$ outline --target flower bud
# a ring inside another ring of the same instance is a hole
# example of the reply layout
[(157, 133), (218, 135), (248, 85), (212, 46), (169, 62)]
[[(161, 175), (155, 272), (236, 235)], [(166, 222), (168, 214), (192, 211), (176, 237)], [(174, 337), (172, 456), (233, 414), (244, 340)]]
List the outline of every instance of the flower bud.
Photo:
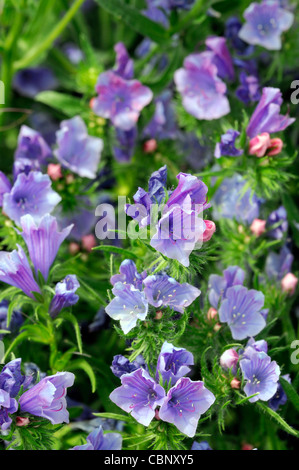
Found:
[(250, 227), (251, 232), (257, 237), (261, 236), (266, 230), (266, 220), (258, 219), (254, 219)]
[(215, 232), (216, 230), (216, 226), (214, 222), (213, 221), (205, 220), (204, 220), (206, 227), (206, 228), (203, 234), (203, 242), (205, 242), (209, 241)]
[(48, 165), (47, 169), (47, 173), (53, 181), (57, 181), (58, 179), (62, 178), (61, 165), (59, 164), (52, 164), (52, 163)]
[(290, 273), (287, 273), (281, 281), (281, 283), (282, 291), (289, 294), (289, 295), (293, 295), (296, 289), (297, 283), (298, 283), (298, 279), (294, 274)]
[(86, 251), (91, 252), (92, 250), (97, 244), (95, 236), (92, 234), (88, 235), (83, 236), (81, 242), (82, 242), (82, 246)]
[(241, 381), (235, 378), (234, 377), (230, 383), (231, 388), (236, 389), (240, 389), (241, 382), (239, 382)]
[(207, 314), (207, 318), (210, 322), (211, 321), (217, 318), (218, 314), (217, 310), (215, 308), (211, 307), (208, 311)]
[(267, 152), (267, 155), (270, 156), (278, 155), (281, 151), (283, 147), (283, 141), (279, 138), (275, 138), (270, 140), (270, 145)]
[(163, 312), (161, 310), (157, 310), (156, 312), (155, 319), (157, 320), (161, 320), (162, 316), (163, 316)]
[(27, 417), (23, 417), (17, 416), (16, 419), (16, 426), (20, 427), (27, 426), (30, 422), (29, 418)]
[(150, 139), (145, 142), (143, 146), (143, 151), (146, 153), (152, 153), (156, 151), (157, 149), (157, 141), (154, 139)]
[(255, 155), (258, 157), (264, 157), (270, 144), (270, 136), (268, 133), (264, 132), (250, 140), (249, 147), (249, 154), (251, 155)]
[(77, 243), (73, 242), (71, 244), (70, 242), (69, 248), (69, 252), (73, 255), (77, 254), (80, 250), (80, 246)]
[(237, 364), (239, 359), (239, 355), (233, 348), (227, 350), (221, 355), (220, 360), (220, 364), (224, 369), (229, 370), (227, 369), (232, 369), (232, 372), (235, 374), (237, 370)]

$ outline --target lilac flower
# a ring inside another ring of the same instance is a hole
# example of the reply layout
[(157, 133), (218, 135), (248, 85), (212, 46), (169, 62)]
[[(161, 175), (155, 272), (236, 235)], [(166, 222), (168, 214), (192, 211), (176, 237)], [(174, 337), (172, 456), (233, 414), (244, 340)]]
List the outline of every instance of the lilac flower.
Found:
[(132, 285), (127, 285), (117, 282), (112, 291), (115, 297), (106, 308), (106, 312), (112, 319), (120, 321), (120, 325), (124, 333), (126, 334), (137, 325), (137, 319), (145, 320), (148, 312), (148, 302), (144, 294), (137, 289)]
[(219, 144), (218, 142), (216, 145), (215, 151), (215, 155), (214, 153), (215, 158), (219, 158), (223, 156), (230, 156), (237, 157), (242, 155), (243, 154), (243, 150), (242, 149), (238, 149), (235, 147), (235, 143), (236, 139), (240, 136), (239, 132), (233, 129), (229, 129), (226, 133), (221, 136), (221, 140)]
[[(5, 300), (4, 300), (0, 302), (0, 330), (7, 330), (13, 333), (18, 331), (23, 322), (23, 317), (21, 312), (15, 310), (13, 311), (10, 323), (7, 326), (7, 319), (9, 303)], [(0, 339), (1, 341), (4, 335), (0, 333)]]
[(96, 86), (96, 90), (99, 95), (93, 102), (93, 109), (96, 114), (106, 119), (110, 119), (113, 125), (127, 132), (135, 126), (139, 118), (140, 113), (144, 107), (150, 103), (153, 97), (153, 93), (149, 88), (144, 86), (138, 80), (126, 80), (110, 70), (100, 75)]
[(213, 64), (214, 54), (208, 51), (200, 54), (192, 54), (185, 58), (184, 63), (184, 67), (176, 71), (174, 77), (175, 83), (179, 92), (183, 98), (183, 105), (187, 112), (198, 119), (210, 120), (217, 119), (229, 113), (230, 109), (228, 100), (225, 95), (226, 91), (226, 86), (217, 75), (217, 67)]
[(296, 120), (287, 116), (289, 115), (284, 116), (280, 114), (280, 109), (283, 102), (281, 91), (277, 88), (265, 87), (262, 91), (262, 96), (250, 120), (247, 130), (247, 134), (251, 139), (264, 132), (268, 132), (269, 134), (278, 132), (283, 130), (294, 122)]
[(202, 441), (199, 443), (196, 441), (194, 441), (192, 445), (191, 450), (195, 451), (202, 450), (212, 450), (212, 449), (208, 443), (207, 441)]
[(220, 364), (223, 369), (227, 370), (231, 369), (234, 376), (237, 372), (237, 368), (239, 359), (239, 354), (232, 348), (230, 348), (223, 353), (220, 358)]
[[(242, 358), (250, 358), (253, 353), (258, 352), (263, 352), (267, 354), (268, 350), (268, 345), (266, 341), (265, 340), (261, 340), (257, 341), (253, 338), (251, 337), (248, 341), (244, 351), (242, 354)], [(242, 353), (239, 350), (240, 354)]]
[(128, 374), (137, 370), (138, 369), (142, 368), (146, 370), (147, 370), (147, 367), (145, 363), (144, 359), (142, 355), (137, 356), (135, 360), (131, 362), (128, 359), (121, 355), (117, 355), (115, 356), (114, 356), (112, 364), (111, 369), (113, 373), (116, 377), (121, 378), (124, 374)]
[(3, 203), (3, 198), (4, 194), (9, 193), (11, 190), (11, 184), (7, 177), (6, 176), (1, 170), (0, 172), (0, 207), (2, 207)]
[(220, 321), (228, 324), (234, 339), (241, 340), (251, 336), (255, 336), (266, 326), (266, 322), (261, 312), (261, 310), (264, 304), (264, 296), (261, 292), (254, 290), (248, 290), (247, 288), (240, 285), (236, 285), (227, 289), (226, 297), (222, 302), (218, 313)]
[(120, 273), (112, 276), (110, 280), (111, 284), (114, 285), (118, 282), (125, 284), (132, 284), (137, 290), (142, 290), (142, 286), (143, 280), (146, 276), (146, 271), (140, 274), (138, 272), (135, 263), (131, 260), (127, 259), (122, 262), (119, 269)]
[(13, 360), (6, 364), (3, 368), (0, 374), (0, 389), (8, 393), (10, 397), (15, 398), (18, 394), (22, 385), (25, 391), (30, 385), (32, 381), (32, 376), (26, 376), (22, 375), (21, 370), (21, 359), (19, 358), (14, 360)]
[(26, 295), (34, 299), (33, 291), (34, 292), (40, 293), (40, 289), (34, 278), (29, 264), (25, 254), (22, 248), (18, 245), (18, 249), (11, 252), (0, 252), (0, 281), (18, 288), (22, 290)]
[(48, 277), (49, 270), (55, 259), (60, 246), (70, 233), (73, 226), (66, 227), (61, 233), (58, 229), (56, 218), (48, 214), (45, 215), (40, 221), (37, 226), (33, 218), (29, 213), (21, 218), (21, 226), (23, 231), (21, 234), (28, 248), (30, 258), (33, 263), (35, 270), (37, 276), (39, 270), (46, 281)]
[(115, 141), (113, 147), (113, 153), (117, 161), (121, 163), (124, 162), (129, 162), (133, 156), (136, 144), (137, 138), (137, 128), (136, 126), (131, 129), (127, 131), (125, 131), (119, 128), (115, 128)]
[(224, 79), (233, 80), (235, 75), (233, 66), (233, 62), (229, 51), (226, 44), (226, 40), (224, 37), (220, 37), (214, 36), (215, 37), (210, 37), (206, 39), (205, 43), (208, 50), (213, 52), (214, 54), (213, 62), (216, 66), (218, 71), (217, 74), (220, 78)]
[(163, 307), (169, 307), (178, 312), (183, 313), (185, 307), (189, 306), (201, 293), (199, 289), (187, 283), (181, 284), (174, 279), (165, 275), (153, 275), (146, 277), (143, 282), (145, 287), (144, 292), (149, 303), (157, 308)]
[(155, 99), (155, 112), (153, 117), (151, 120), (143, 130), (143, 136), (153, 138), (158, 140), (169, 139), (174, 139), (177, 134), (177, 128), (175, 110), (171, 100), (172, 96), (170, 90), (166, 90)]
[(245, 188), (246, 182), (238, 173), (233, 176), (225, 179), (217, 190), (212, 200), (213, 208), (213, 214), (214, 220), (218, 220), (221, 218), (235, 219), (240, 222), (251, 224), (254, 219), (258, 218), (261, 200), (249, 189), (244, 193), (243, 189)]
[(181, 172), (176, 176), (179, 181), (177, 188), (172, 192), (167, 202), (167, 207), (171, 207), (173, 205), (183, 205), (188, 195), (191, 200), (192, 205), (196, 204), (200, 206), (202, 211), (206, 209), (211, 206), (207, 202), (207, 196), (208, 188), (200, 179), (195, 176)]
[(294, 15), (290, 12), (280, 8), (277, 2), (264, 1), (259, 4), (254, 2), (245, 10), (244, 15), (246, 22), (239, 32), (239, 37), (244, 41), (252, 45), (259, 45), (264, 47), (269, 50), (281, 50), (281, 34), (289, 29), (293, 23), (294, 19)]
[(23, 215), (31, 214), (35, 222), (38, 223), (45, 214), (51, 213), (55, 206), (61, 201), (61, 197), (53, 190), (51, 188), (51, 181), (49, 175), (44, 175), (40, 172), (33, 171), (27, 175), (23, 173), (19, 174), (15, 183), (10, 193), (6, 193), (3, 198), (3, 211), (18, 225), (20, 224), (20, 220)]
[(283, 246), (279, 254), (272, 252), (269, 253), (266, 259), (265, 271), (269, 279), (279, 280), (280, 282), (287, 273), (291, 272), (291, 269), (294, 258), (287, 246)]
[(69, 414), (66, 408), (66, 389), (74, 384), (75, 375), (69, 372), (59, 372), (54, 375), (45, 377), (37, 384), (29, 390), (22, 394), (19, 400), (20, 408), (22, 412), (27, 412), (35, 416), (42, 417), (51, 421), (52, 424), (69, 423)]
[(48, 160), (52, 156), (52, 152), (46, 141), (44, 139), (39, 132), (36, 131), (25, 125), (23, 125), (20, 130), (18, 138), (18, 146), (14, 155), (15, 161), (25, 159), (29, 160), (36, 161), (40, 164), (46, 164)]
[(13, 398), (10, 397), (9, 393), (1, 389), (0, 390), (0, 427), (3, 431), (7, 430), (10, 426), (12, 422), (12, 420), (9, 415), (14, 413), (18, 411), (18, 405), (17, 401)]
[[(267, 226), (270, 230), (268, 232), (268, 236), (271, 236), (270, 237), (278, 240), (283, 238), (288, 229), (287, 213), (285, 208), (281, 205), (277, 210), (273, 211), (269, 216), (267, 222)], [(272, 229), (271, 228), (272, 226), (276, 226)]]
[(121, 41), (114, 46), (114, 49), (116, 53), (116, 66), (114, 70), (115, 73), (125, 79), (128, 80), (132, 79), (134, 75), (134, 65), (133, 61), (129, 56), (127, 50), (125, 46)]
[(223, 276), (215, 275), (210, 275), (208, 284), (209, 290), (209, 301), (212, 306), (216, 309), (218, 308), (219, 300), (226, 298), (226, 293), (228, 288), (236, 285), (242, 285), (244, 281), (245, 277), (245, 273), (242, 269), (237, 266), (231, 266), (223, 271)]
[(207, 411), (215, 401), (215, 396), (209, 390), (205, 388), (203, 382), (199, 381), (195, 382), (186, 377), (179, 379), (175, 385), (175, 386), (170, 389), (160, 409), (159, 414), (160, 418), (164, 421), (174, 424), (181, 432), (189, 437), (193, 437), (195, 435), (198, 421), (201, 415)]
[(253, 102), (259, 101), (261, 97), (259, 79), (254, 75), (247, 75), (243, 70), (240, 75), (240, 86), (237, 88), (236, 93), (237, 98), (245, 104), (248, 105)]
[(173, 385), (182, 377), (186, 375), (191, 370), (189, 365), (194, 365), (194, 358), (192, 354), (183, 348), (176, 348), (171, 344), (165, 341), (161, 349), (158, 359), (156, 373), (156, 380), (159, 381), (159, 372), (161, 375), (164, 383), (165, 381)]
[(79, 282), (77, 279), (76, 275), (68, 275), (65, 279), (58, 283), (55, 288), (55, 295), (52, 300), (49, 309), (49, 313), (53, 319), (59, 314), (62, 309), (75, 305), (79, 301), (79, 296), (75, 293), (80, 286)]
[(86, 177), (91, 179), (95, 178), (100, 160), (102, 149), (103, 151), (103, 141), (99, 138), (89, 136), (87, 132), (87, 128), (84, 122), (80, 116), (75, 116), (74, 118), (61, 122), (60, 129), (56, 134), (58, 147), (54, 152), (57, 158), (62, 165), (82, 177)]
[[(269, 400), (268, 404), (271, 409), (275, 411), (276, 411), (287, 402), (287, 396), (283, 389), (282, 385), (279, 382), (278, 385), (277, 390), (273, 397)], [(286, 373), (286, 375), (281, 376), (290, 383), (291, 383), (290, 375)]]
[(232, 46), (238, 54), (243, 55), (248, 55), (252, 54), (254, 47), (243, 41), (239, 36), (239, 32), (242, 26), (242, 24), (238, 18), (234, 17), (230, 17), (227, 21), (225, 27), (225, 36), (230, 42)]
[(21, 95), (26, 97), (33, 98), (39, 93), (46, 90), (52, 90), (56, 88), (58, 84), (56, 79), (50, 69), (43, 67), (37, 67), (33, 68), (29, 68), (23, 69), (17, 72), (14, 77), (13, 84), (14, 89)]
[(250, 402), (255, 402), (259, 400), (267, 401), (273, 397), (277, 390), (278, 382), (280, 373), (280, 369), (275, 360), (271, 362), (271, 358), (264, 352), (256, 352), (249, 358), (245, 358), (240, 361), (240, 365), (242, 372), (244, 378), (247, 382), (244, 388), (247, 397), (248, 397), (257, 393), (259, 394), (249, 399)]
[(87, 443), (83, 445), (76, 446), (71, 450), (89, 450), (87, 451), (94, 450), (121, 450), (122, 444), (122, 436), (117, 433), (107, 433), (104, 435), (102, 426), (101, 426), (90, 433), (87, 438)]
[(161, 406), (165, 398), (165, 392), (163, 388), (154, 381), (144, 369), (141, 368), (131, 373), (123, 375), (121, 378), (122, 386), (114, 390), (110, 395), (110, 400), (125, 411), (129, 413), (141, 424), (148, 426), (154, 417), (156, 407)]

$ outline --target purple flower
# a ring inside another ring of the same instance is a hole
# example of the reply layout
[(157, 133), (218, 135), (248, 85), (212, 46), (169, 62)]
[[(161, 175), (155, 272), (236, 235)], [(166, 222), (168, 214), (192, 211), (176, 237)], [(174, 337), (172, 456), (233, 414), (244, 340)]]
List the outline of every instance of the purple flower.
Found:
[(115, 356), (114, 356), (112, 364), (111, 369), (113, 373), (116, 377), (121, 378), (124, 374), (128, 374), (137, 370), (138, 369), (142, 368), (146, 370), (147, 370), (147, 367), (144, 361), (144, 360), (143, 356), (139, 355), (135, 360), (131, 362), (125, 357), (121, 355), (117, 355)]
[(185, 58), (184, 63), (184, 67), (175, 72), (174, 78), (177, 88), (183, 99), (183, 105), (187, 112), (198, 119), (210, 120), (217, 119), (229, 113), (230, 109), (228, 100), (225, 95), (226, 91), (226, 86), (217, 75), (217, 67), (213, 64), (214, 54), (208, 51), (200, 54), (192, 54)]
[[(271, 409), (275, 411), (276, 411), (287, 402), (287, 396), (283, 389), (282, 385), (279, 382), (278, 385), (277, 390), (273, 397), (269, 400), (268, 404)], [(288, 374), (281, 376), (290, 383), (291, 383), (290, 375)]]
[(120, 273), (112, 276), (110, 281), (113, 286), (118, 282), (125, 284), (132, 284), (137, 290), (142, 290), (142, 285), (143, 279), (147, 276), (146, 271), (140, 274), (138, 272), (135, 263), (131, 260), (127, 259), (122, 262), (119, 269)]
[(99, 95), (93, 102), (93, 109), (96, 114), (106, 119), (110, 119), (113, 125), (125, 131), (132, 129), (136, 124), (139, 118), (140, 113), (144, 107), (150, 103), (153, 97), (153, 93), (149, 88), (144, 86), (138, 80), (125, 80), (114, 72), (108, 71), (100, 75), (96, 86), (96, 90)]
[(255, 402), (259, 400), (268, 401), (276, 393), (277, 389), (280, 372), (280, 368), (275, 361), (271, 362), (271, 358), (264, 352), (254, 352), (250, 358), (245, 358), (240, 361), (240, 365), (242, 372), (244, 378), (247, 382), (244, 388), (247, 397), (248, 397), (257, 393), (259, 394), (249, 399), (250, 402)]
[[(0, 330), (7, 330), (13, 333), (18, 331), (20, 327), (23, 323), (23, 317), (21, 312), (15, 310), (13, 311), (10, 323), (7, 326), (7, 318), (9, 303), (5, 300), (4, 300), (0, 302)], [(4, 334), (0, 334), (0, 340), (3, 338)]]
[(171, 344), (165, 341), (163, 345), (160, 353), (158, 359), (156, 373), (156, 380), (159, 381), (159, 373), (161, 374), (163, 381), (173, 385), (182, 377), (186, 375), (191, 370), (189, 365), (194, 365), (194, 358), (192, 354), (183, 348), (176, 348)]
[(9, 193), (11, 190), (11, 184), (7, 177), (6, 176), (1, 170), (0, 172), (0, 207), (2, 207), (3, 203), (3, 198), (4, 194)]
[(169, 139), (174, 139), (177, 134), (177, 128), (175, 110), (173, 105), (171, 101), (172, 97), (170, 90), (165, 90), (162, 94), (157, 97), (155, 101), (155, 112), (153, 117), (144, 129), (143, 132), (143, 136), (153, 138), (158, 140)]
[(15, 399), (10, 397), (9, 393), (1, 389), (0, 390), (0, 427), (3, 431), (7, 430), (10, 426), (12, 422), (12, 420), (9, 415), (14, 413), (17, 412), (18, 408), (18, 404), (16, 400)]
[(18, 244), (18, 249), (11, 252), (0, 252), (0, 281), (18, 288), (22, 290), (26, 295), (34, 299), (33, 292), (40, 293), (40, 289), (33, 276), (29, 263), (23, 250)]
[(48, 278), (49, 270), (55, 259), (60, 246), (70, 233), (72, 229), (72, 225), (66, 228), (60, 233), (58, 229), (56, 218), (48, 214), (42, 218), (37, 226), (33, 218), (29, 213), (21, 218), (21, 226), (23, 231), (21, 234), (27, 246), (31, 260), (34, 266), (36, 274), (40, 271), (46, 281)]
[(170, 9), (188, 9), (193, 5), (195, 0), (168, 0), (168, 4)]
[(113, 147), (113, 153), (117, 161), (121, 163), (124, 162), (129, 162), (133, 156), (136, 144), (137, 138), (137, 128), (136, 126), (131, 129), (127, 131), (125, 131), (119, 128), (115, 128), (115, 141)]
[(294, 15), (290, 12), (280, 8), (277, 2), (264, 1), (259, 4), (254, 2), (245, 10), (244, 15), (246, 22), (239, 32), (239, 37), (244, 41), (252, 45), (259, 45), (264, 47), (269, 50), (281, 50), (281, 34), (289, 29), (293, 23), (294, 19)]
[(202, 211), (206, 209), (211, 206), (207, 202), (207, 196), (208, 188), (200, 179), (195, 176), (181, 172), (176, 176), (179, 181), (177, 188), (172, 192), (167, 202), (167, 207), (171, 207), (173, 205), (183, 205), (188, 195), (191, 200), (192, 205), (196, 204), (200, 206)]
[(112, 291), (115, 297), (106, 308), (106, 312), (112, 319), (120, 321), (120, 325), (124, 333), (126, 334), (137, 325), (137, 319), (145, 320), (148, 312), (148, 302), (143, 292), (141, 292), (132, 285), (122, 284), (121, 282), (117, 282)]
[(154, 381), (144, 369), (141, 368), (131, 373), (123, 375), (121, 378), (122, 386), (114, 390), (110, 395), (110, 399), (118, 406), (125, 411), (131, 414), (137, 421), (145, 426), (149, 425), (155, 415), (155, 410), (157, 406), (161, 406), (165, 398), (165, 392), (163, 388)]
[(127, 50), (125, 46), (121, 41), (114, 46), (114, 49), (116, 53), (116, 66), (114, 70), (115, 73), (125, 79), (128, 80), (132, 79), (134, 75), (134, 65), (133, 61), (129, 56)]
[(185, 307), (189, 306), (200, 294), (200, 290), (187, 283), (181, 284), (174, 279), (165, 275), (153, 275), (146, 277), (143, 282), (145, 287), (144, 292), (149, 303), (157, 308), (164, 307), (169, 307), (178, 312), (183, 313)]
[(253, 338), (251, 337), (248, 341), (244, 351), (242, 354), (242, 358), (250, 358), (253, 353), (258, 352), (263, 352), (267, 354), (268, 350), (268, 345), (266, 341), (265, 340), (261, 340), (257, 341)]
[(66, 408), (66, 389), (73, 385), (75, 377), (73, 373), (67, 372), (59, 372), (54, 375), (45, 377), (37, 384), (29, 390), (22, 394), (19, 400), (20, 408), (22, 412), (27, 412), (35, 416), (42, 417), (51, 421), (52, 424), (69, 423), (69, 414)]
[(18, 146), (14, 155), (15, 161), (26, 159), (27, 160), (37, 161), (40, 164), (46, 164), (48, 160), (52, 156), (52, 152), (50, 148), (40, 133), (36, 131), (25, 125), (23, 125), (20, 130), (18, 138)]
[(218, 313), (220, 321), (227, 323), (231, 331), (233, 338), (237, 340), (242, 340), (248, 337), (257, 335), (266, 325), (266, 321), (261, 313), (261, 310), (264, 304), (264, 296), (261, 292), (254, 290), (248, 290), (245, 286), (237, 285), (227, 289), (226, 297), (222, 302)]
[(226, 44), (226, 38), (222, 37), (213, 36), (206, 39), (205, 43), (208, 50), (213, 52), (214, 54), (213, 62), (216, 66), (218, 71), (217, 74), (220, 78), (225, 79), (233, 80), (235, 75), (234, 71), (233, 62), (229, 51)]
[(212, 450), (212, 449), (208, 443), (207, 441), (202, 441), (199, 443), (196, 441), (194, 441), (192, 445), (191, 450), (195, 451), (202, 450)]
[(218, 308), (219, 300), (226, 297), (226, 293), (228, 288), (236, 285), (242, 285), (244, 281), (245, 277), (245, 273), (242, 269), (237, 266), (231, 266), (223, 271), (223, 276), (215, 275), (210, 275), (208, 284), (209, 290), (209, 301), (212, 306), (216, 309)]
[(39, 93), (46, 90), (51, 90), (57, 88), (58, 83), (51, 70), (47, 68), (43, 67), (37, 67), (33, 68), (29, 68), (23, 69), (17, 72), (14, 77), (13, 84), (14, 89), (21, 95), (26, 97), (33, 98)]
[(242, 26), (242, 24), (238, 18), (234, 17), (230, 17), (227, 21), (225, 27), (225, 36), (230, 42), (232, 46), (238, 54), (243, 55), (250, 55), (253, 51), (254, 48), (239, 38), (239, 32)]
[(10, 397), (15, 398), (18, 394), (22, 385), (24, 390), (26, 390), (32, 382), (33, 378), (32, 376), (23, 376), (21, 372), (21, 360), (22, 359), (18, 358), (6, 364), (3, 368), (0, 374), (0, 389), (8, 393)]
[(229, 129), (226, 133), (221, 136), (221, 140), (219, 144), (218, 142), (216, 145), (215, 151), (215, 155), (214, 153), (215, 158), (219, 158), (223, 156), (230, 156), (237, 157), (242, 155), (243, 154), (243, 150), (242, 149), (238, 149), (235, 147), (235, 143), (236, 139), (240, 136), (239, 132), (233, 129)]
[(20, 220), (23, 215), (30, 214), (37, 224), (45, 214), (50, 213), (61, 200), (61, 197), (56, 192), (52, 190), (50, 177), (39, 172), (32, 171), (27, 175), (23, 173), (19, 174), (15, 183), (10, 193), (6, 193), (3, 198), (3, 211), (18, 225), (20, 224)]
[(272, 252), (269, 253), (266, 259), (265, 271), (269, 279), (272, 279), (280, 281), (286, 274), (290, 272), (294, 258), (287, 246), (283, 246), (279, 254)]
[(207, 411), (215, 401), (215, 396), (209, 390), (204, 387), (204, 383), (200, 381), (195, 382), (186, 377), (179, 379), (175, 386), (170, 389), (160, 409), (159, 414), (160, 418), (164, 421), (174, 424), (181, 432), (189, 437), (193, 437), (195, 435), (198, 421), (201, 415)]
[(66, 56), (71, 63), (75, 65), (79, 64), (83, 61), (85, 57), (83, 52), (82, 51), (76, 44), (72, 43), (65, 43), (63, 47), (63, 51)]
[[(269, 230), (267, 235), (274, 239), (279, 240), (283, 238), (288, 229), (287, 213), (285, 208), (281, 205), (277, 210), (273, 211), (269, 216), (267, 222), (267, 226)], [(273, 226), (273, 229), (270, 228)]]
[(122, 436), (117, 433), (106, 433), (104, 436), (103, 430), (101, 426), (90, 433), (87, 438), (87, 443), (83, 445), (76, 446), (71, 450), (89, 450), (87, 451), (94, 450), (121, 450), (122, 444)]
[(55, 295), (52, 300), (49, 309), (49, 313), (53, 319), (59, 314), (62, 309), (75, 305), (79, 301), (79, 296), (75, 293), (80, 286), (78, 281), (76, 275), (69, 275), (60, 282), (56, 284), (55, 291)]
[(74, 118), (61, 122), (60, 129), (56, 134), (58, 147), (54, 153), (57, 158), (62, 165), (80, 176), (92, 179), (96, 177), (97, 172), (102, 150), (103, 150), (103, 141), (99, 138), (89, 136), (87, 132), (87, 128), (84, 122), (80, 116), (75, 116)]
[(245, 104), (248, 105), (253, 102), (258, 101), (261, 97), (259, 79), (254, 75), (247, 75), (243, 70), (240, 75), (240, 86), (237, 88), (236, 93), (237, 98)]
[(275, 133), (283, 130), (294, 122), (296, 120), (287, 116), (279, 115), (281, 106), (283, 102), (281, 91), (277, 88), (265, 87), (262, 91), (262, 96), (250, 120), (247, 130), (247, 134), (251, 139), (264, 132), (270, 133)]

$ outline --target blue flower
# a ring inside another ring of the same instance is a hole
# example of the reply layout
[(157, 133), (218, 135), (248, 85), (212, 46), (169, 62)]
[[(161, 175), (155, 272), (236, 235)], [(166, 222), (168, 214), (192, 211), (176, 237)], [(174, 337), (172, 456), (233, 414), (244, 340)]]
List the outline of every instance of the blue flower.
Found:
[[(7, 317), (9, 304), (10, 303), (5, 300), (4, 300), (0, 302), (0, 329), (5, 330), (7, 330), (13, 333), (17, 332), (22, 324), (23, 324), (23, 317), (21, 312), (15, 310), (13, 311), (10, 323), (7, 326)], [(0, 340), (2, 339), (4, 335), (0, 333)]]
[(146, 271), (140, 274), (138, 272), (135, 263), (131, 260), (127, 259), (122, 262), (119, 269), (120, 273), (112, 276), (110, 280), (113, 286), (118, 282), (125, 284), (132, 284), (137, 290), (142, 290), (142, 286), (143, 280), (147, 276)]
[[(278, 385), (276, 392), (273, 397), (269, 400), (268, 404), (271, 409), (275, 411), (276, 411), (287, 402), (287, 396), (283, 389), (282, 385), (279, 382)], [(290, 383), (291, 383), (290, 375), (286, 373), (286, 375), (281, 376)]]
[(143, 369), (147, 370), (147, 365), (145, 364), (143, 356), (140, 355), (136, 357), (135, 361), (130, 361), (125, 357), (121, 355), (117, 355), (115, 356), (114, 356), (112, 364), (111, 369), (113, 373), (116, 377), (120, 378), (125, 374), (127, 374), (133, 372), (138, 369), (142, 367)]
[(288, 229), (287, 213), (285, 208), (281, 205), (277, 210), (273, 211), (269, 216), (267, 220), (268, 236), (271, 236), (270, 237), (278, 240), (283, 238)]
[(235, 285), (242, 285), (244, 281), (245, 277), (245, 273), (242, 269), (237, 266), (231, 266), (223, 271), (223, 276), (215, 275), (210, 275), (208, 284), (209, 290), (209, 301), (212, 306), (216, 309), (218, 308), (220, 299), (224, 299), (226, 296), (227, 289)]
[(207, 441), (202, 441), (198, 443), (197, 441), (194, 441), (192, 445), (191, 450), (195, 451), (202, 450), (212, 450), (212, 449)]
[(235, 147), (235, 143), (236, 139), (240, 136), (239, 132), (233, 129), (229, 129), (226, 133), (221, 136), (221, 140), (219, 144), (218, 142), (216, 145), (215, 151), (215, 155), (214, 153), (215, 158), (219, 158), (223, 156), (230, 156), (237, 157), (242, 155), (243, 154), (243, 150), (242, 149), (238, 149)]
[(33, 98), (39, 93), (46, 90), (51, 90), (57, 88), (58, 83), (51, 70), (45, 67), (35, 67), (33, 68), (26, 68), (19, 71), (15, 74), (13, 81), (13, 86), (16, 91), (21, 95), (26, 97)]
[(54, 318), (59, 314), (62, 309), (75, 305), (79, 301), (79, 296), (75, 293), (80, 286), (79, 282), (77, 279), (76, 275), (68, 275), (65, 279), (58, 283), (55, 288), (55, 295), (52, 300), (50, 306), (49, 310), (49, 314)]
[(171, 344), (165, 341), (162, 346), (158, 359), (156, 373), (156, 380), (159, 381), (159, 373), (161, 374), (164, 384), (165, 380), (168, 384), (174, 385), (179, 379), (187, 374), (191, 370), (189, 366), (194, 364), (194, 357), (190, 352), (183, 348), (176, 348)]
[(8, 393), (10, 397), (15, 398), (18, 394), (22, 386), (24, 391), (29, 387), (33, 379), (33, 376), (26, 376), (22, 375), (21, 370), (21, 359), (19, 358), (11, 361), (4, 366), (0, 374), (0, 389)]
[(137, 139), (137, 128), (135, 125), (131, 130), (126, 131), (119, 128), (115, 128), (115, 140), (113, 146), (113, 153), (117, 161), (121, 163), (130, 161), (134, 153), (135, 148)]
[(10, 397), (9, 393), (1, 389), (0, 390), (0, 429), (4, 431), (8, 429), (10, 426), (12, 422), (10, 415), (18, 411), (18, 405), (17, 401), (13, 398)]
[(291, 271), (292, 263), (293, 263), (294, 257), (289, 250), (285, 244), (281, 250), (279, 254), (272, 252), (269, 253), (266, 259), (265, 271), (269, 279), (274, 279), (280, 281), (285, 275)]
[(103, 430), (101, 425), (100, 427), (96, 429), (89, 434), (87, 438), (87, 444), (75, 446), (72, 450), (89, 450), (87, 451), (94, 450), (121, 450), (122, 444), (122, 436), (117, 433), (106, 433), (104, 436)]
[(11, 190), (11, 184), (9, 180), (6, 176), (1, 170), (0, 172), (0, 207), (2, 207), (3, 203), (3, 198), (4, 194), (9, 193)]

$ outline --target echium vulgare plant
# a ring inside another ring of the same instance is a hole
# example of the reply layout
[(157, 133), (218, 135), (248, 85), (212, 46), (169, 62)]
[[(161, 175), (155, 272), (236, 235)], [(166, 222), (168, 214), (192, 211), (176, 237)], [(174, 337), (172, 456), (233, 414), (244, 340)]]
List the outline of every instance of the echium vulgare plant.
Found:
[(0, 450), (75, 450), (130, 451), (265, 450), (296, 449), (299, 435), (299, 399), (298, 250), (299, 246), (298, 175), (298, 53), (299, 35), (297, 2), (281, 0), (66, 0), (62, 1), (0, 0)]

